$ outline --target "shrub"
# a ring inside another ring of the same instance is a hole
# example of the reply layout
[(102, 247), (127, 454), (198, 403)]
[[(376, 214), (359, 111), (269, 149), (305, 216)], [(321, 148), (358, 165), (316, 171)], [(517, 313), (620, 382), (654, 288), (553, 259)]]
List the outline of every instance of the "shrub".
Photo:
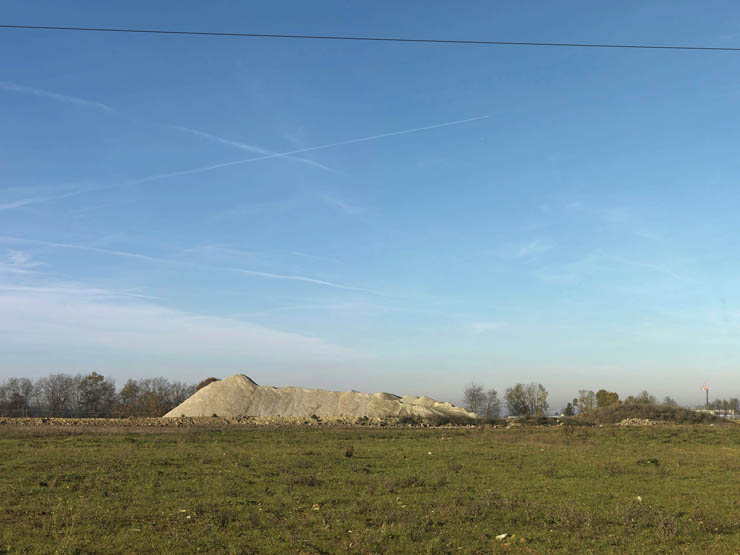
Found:
[(197, 385), (196, 390), (197, 391), (205, 387), (211, 383), (218, 381), (219, 381), (219, 379), (214, 377), (210, 377), (208, 378), (203, 380)]
[(399, 423), (402, 424), (416, 426), (423, 424), (423, 420), (419, 415), (406, 414), (399, 417)]
[(481, 420), (463, 416), (434, 416), (426, 419), (425, 422), (432, 426), (444, 426), (448, 425), (453, 426), (466, 426), (480, 424)]
[(292, 484), (302, 486), (313, 487), (320, 486), (323, 482), (315, 475), (310, 475), (306, 476), (302, 475), (296, 477), (292, 479)]

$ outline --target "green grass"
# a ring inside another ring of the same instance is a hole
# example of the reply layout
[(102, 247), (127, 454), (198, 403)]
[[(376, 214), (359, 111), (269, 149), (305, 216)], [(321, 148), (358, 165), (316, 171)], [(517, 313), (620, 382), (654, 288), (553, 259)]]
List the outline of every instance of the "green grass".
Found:
[[(0, 552), (89, 553), (199, 552), (250, 553), (425, 553), (555, 552), (586, 553), (704, 552), (729, 553), (740, 551), (740, 426), (663, 426), (641, 428), (391, 429), (311, 427), (217, 427), (143, 431), (139, 429), (67, 432), (34, 428), (0, 428)], [(503, 532), (516, 535), (502, 542), (494, 538)]]

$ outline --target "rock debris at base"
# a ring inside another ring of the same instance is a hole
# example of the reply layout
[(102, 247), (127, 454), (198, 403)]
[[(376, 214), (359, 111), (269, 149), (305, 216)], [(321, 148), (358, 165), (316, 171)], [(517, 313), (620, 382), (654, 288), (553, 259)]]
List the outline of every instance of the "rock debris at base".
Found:
[(633, 418), (628, 418), (618, 422), (617, 426), (627, 427), (628, 426), (652, 426), (658, 424), (658, 422), (649, 419)]

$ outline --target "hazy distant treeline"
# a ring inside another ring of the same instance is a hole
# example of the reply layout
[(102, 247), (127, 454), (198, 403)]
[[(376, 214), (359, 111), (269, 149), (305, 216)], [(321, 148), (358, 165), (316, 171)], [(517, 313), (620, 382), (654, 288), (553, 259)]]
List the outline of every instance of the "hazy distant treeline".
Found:
[(189, 397), (197, 390), (197, 386), (160, 378), (154, 378), (135, 380), (129, 379), (120, 390), (116, 389), (115, 382), (110, 378), (93, 372), (85, 375), (55, 374), (33, 380), (26, 378), (11, 378), (0, 382), (0, 416), (31, 417), (47, 416), (52, 417), (96, 417), (161, 416)]

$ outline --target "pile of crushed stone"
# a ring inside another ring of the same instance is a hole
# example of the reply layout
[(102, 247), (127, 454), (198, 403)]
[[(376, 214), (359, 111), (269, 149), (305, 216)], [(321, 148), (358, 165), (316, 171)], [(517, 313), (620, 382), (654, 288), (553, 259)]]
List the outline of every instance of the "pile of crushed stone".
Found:
[(401, 397), (388, 393), (369, 394), (355, 391), (339, 392), (291, 387), (276, 387), (260, 386), (244, 375), (238, 374), (220, 381), (212, 382), (166, 414), (164, 418), (217, 416), (230, 418), (237, 417), (270, 417), (340, 419), (409, 417), (455, 419), (476, 419), (476, 415), (450, 403), (436, 401), (427, 397), (405, 396)]

